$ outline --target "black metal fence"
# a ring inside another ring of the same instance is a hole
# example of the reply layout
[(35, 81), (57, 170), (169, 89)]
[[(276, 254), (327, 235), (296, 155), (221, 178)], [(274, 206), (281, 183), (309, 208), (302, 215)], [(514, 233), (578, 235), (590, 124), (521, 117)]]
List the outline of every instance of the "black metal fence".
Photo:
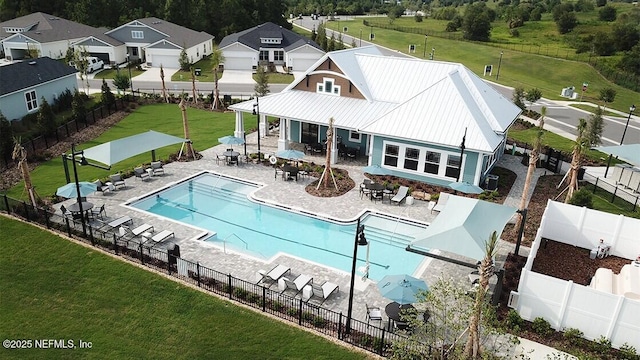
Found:
[[(341, 312), (332, 311), (312, 302), (306, 302), (299, 298), (275, 291), (266, 286), (240, 279), (176, 256), (170, 243), (167, 249), (148, 246), (138, 240), (122, 237), (113, 229), (104, 229), (104, 225), (97, 226), (87, 223), (85, 228), (80, 221), (67, 217), (45, 208), (36, 208), (25, 202), (2, 195), (0, 202), (0, 210), (12, 215), (44, 226), (48, 229), (59, 232), (119, 256), (126, 260), (146, 266), (226, 298), (299, 325), (382, 356), (389, 356), (392, 342), (401, 339), (408, 340), (406, 335), (392, 332), (355, 319), (351, 319), (351, 331), (347, 335), (346, 330), (347, 316)], [(422, 343), (411, 346), (422, 347)]]
[(640, 201), (640, 193), (635, 192), (621, 184), (613, 184), (598, 177), (595, 177), (587, 173), (585, 173), (582, 179), (594, 185), (590, 190), (595, 194), (606, 199), (615, 206), (629, 212), (635, 212), (638, 208)]

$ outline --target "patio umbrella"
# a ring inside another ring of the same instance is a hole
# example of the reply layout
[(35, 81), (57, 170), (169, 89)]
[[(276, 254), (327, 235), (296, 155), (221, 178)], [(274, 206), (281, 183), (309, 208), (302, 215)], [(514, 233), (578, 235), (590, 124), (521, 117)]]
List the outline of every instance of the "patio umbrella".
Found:
[(378, 285), (381, 295), (402, 305), (414, 303), (416, 302), (416, 294), (422, 290), (428, 291), (428, 286), (425, 281), (413, 277), (405, 274), (406, 275), (388, 275), (381, 279)]
[(289, 150), (281, 150), (276, 152), (275, 155), (280, 158), (291, 160), (296, 160), (304, 158), (304, 153), (300, 151), (291, 149), (287, 149)]
[[(58, 188), (56, 192), (56, 195), (67, 198), (74, 198), (78, 197), (77, 192), (76, 186), (75, 182), (73, 183), (69, 183), (63, 186)], [(80, 197), (85, 197), (90, 194), (97, 190), (96, 184), (89, 182), (79, 182), (80, 192)]]
[(387, 175), (391, 174), (391, 171), (385, 168), (384, 168), (377, 164), (373, 165), (370, 165), (362, 168), (362, 171), (369, 174), (374, 175)]
[(461, 182), (454, 182), (449, 184), (449, 187), (457, 191), (468, 194), (479, 194), (483, 192), (485, 190), (480, 187), (472, 184), (465, 181)]
[(230, 145), (240, 145), (245, 143), (244, 139), (237, 137), (229, 135), (230, 136), (226, 136), (219, 138), (218, 137), (218, 141), (223, 144)]

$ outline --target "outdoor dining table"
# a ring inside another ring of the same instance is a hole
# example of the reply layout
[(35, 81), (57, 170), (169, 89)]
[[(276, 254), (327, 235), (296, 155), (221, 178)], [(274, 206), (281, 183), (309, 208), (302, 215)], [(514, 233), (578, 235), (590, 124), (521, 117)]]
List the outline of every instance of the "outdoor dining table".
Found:
[[(76, 202), (67, 207), (67, 208), (73, 215), (75, 217), (80, 214), (80, 203)], [(94, 204), (90, 202), (83, 201), (82, 204), (82, 209), (85, 214), (89, 213), (94, 206)]]
[(284, 175), (284, 180), (293, 180), (295, 176), (295, 179), (297, 182), (298, 178), (298, 168), (290, 165), (285, 165), (283, 168)]
[(365, 187), (370, 190), (370, 200), (372, 200), (376, 199), (378, 195), (382, 198), (383, 192), (385, 188), (383, 184), (377, 183), (368, 183), (370, 184), (365, 184)]
[(387, 304), (385, 308), (385, 312), (389, 319), (388, 330), (391, 331), (393, 326), (394, 322), (403, 323), (400, 317), (402, 310), (416, 309), (413, 305), (409, 304), (402, 304), (402, 305), (397, 302), (392, 302)]
[(225, 158), (227, 165), (230, 165), (234, 158), (235, 158), (236, 164), (238, 164), (238, 157), (240, 154), (239, 152), (231, 150), (226, 150), (228, 151), (225, 151), (221, 154), (226, 157)]

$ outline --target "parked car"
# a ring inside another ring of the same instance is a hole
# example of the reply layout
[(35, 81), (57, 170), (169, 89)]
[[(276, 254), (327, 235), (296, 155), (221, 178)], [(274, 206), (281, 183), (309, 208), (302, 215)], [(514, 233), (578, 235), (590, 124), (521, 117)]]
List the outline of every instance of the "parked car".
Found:
[[(96, 57), (88, 57), (86, 58), (87, 62), (87, 73), (91, 73), (97, 70), (100, 70), (104, 68), (104, 61)], [(75, 63), (73, 62), (69, 62), (69, 65), (79, 70)]]

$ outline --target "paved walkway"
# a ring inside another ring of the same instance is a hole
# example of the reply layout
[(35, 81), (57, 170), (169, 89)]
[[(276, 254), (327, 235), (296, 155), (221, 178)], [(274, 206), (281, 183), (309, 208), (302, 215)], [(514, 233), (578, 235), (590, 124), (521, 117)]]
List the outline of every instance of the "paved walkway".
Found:
[[(361, 198), (357, 187), (342, 196), (334, 198), (320, 198), (307, 194), (305, 186), (316, 179), (310, 178), (294, 182), (274, 179), (274, 171), (272, 167), (248, 163), (241, 166), (229, 166), (216, 162), (216, 153), (223, 153), (226, 144), (200, 151), (204, 158), (195, 162), (175, 162), (165, 165), (165, 175), (153, 177), (151, 181), (142, 181), (136, 178), (126, 178), (127, 188), (102, 195), (89, 196), (89, 200), (98, 206), (105, 203), (109, 220), (128, 214), (134, 219), (134, 225), (145, 223), (153, 224), (157, 232), (161, 229), (172, 229), (175, 233), (174, 242), (180, 246), (181, 257), (207, 267), (247, 280), (256, 281), (258, 270), (270, 269), (275, 264), (283, 264), (291, 267), (294, 276), (302, 273), (311, 275), (315, 282), (330, 281), (339, 284), (340, 292), (323, 303), (325, 307), (346, 314), (350, 274), (282, 254), (266, 261), (237, 254), (221, 246), (197, 239), (204, 231), (169, 220), (163, 219), (126, 207), (124, 203), (201, 171), (212, 171), (265, 184), (254, 194), (257, 198), (342, 219), (356, 219), (364, 210), (371, 210), (412, 219), (429, 224), (437, 215), (429, 211), (427, 202), (416, 200), (413, 205), (392, 205), (387, 202), (373, 202)], [(470, 286), (468, 279), (469, 268), (426, 257), (417, 276), (432, 284), (440, 277), (450, 277), (464, 286)], [(374, 282), (370, 280), (364, 282), (357, 276), (353, 317), (365, 321), (366, 317), (365, 303), (383, 308), (389, 301), (381, 296)], [(520, 164), (519, 159), (506, 154), (498, 164), (518, 173), (518, 180), (511, 190), (507, 201), (509, 205), (516, 206), (520, 198), (521, 184), (528, 168)], [(357, 185), (365, 178), (361, 170), (366, 159), (355, 162), (342, 163), (335, 166), (347, 170)], [(261, 139), (261, 151), (267, 154), (277, 151), (277, 136), (271, 135)], [(514, 249), (512, 244), (500, 241), (499, 258), (503, 258)], [(256, 133), (247, 135), (248, 152), (256, 152)], [(310, 158), (304, 160), (322, 163), (322, 158)], [(521, 255), (527, 255), (529, 248), (521, 248)], [(541, 173), (536, 172), (532, 187)]]

